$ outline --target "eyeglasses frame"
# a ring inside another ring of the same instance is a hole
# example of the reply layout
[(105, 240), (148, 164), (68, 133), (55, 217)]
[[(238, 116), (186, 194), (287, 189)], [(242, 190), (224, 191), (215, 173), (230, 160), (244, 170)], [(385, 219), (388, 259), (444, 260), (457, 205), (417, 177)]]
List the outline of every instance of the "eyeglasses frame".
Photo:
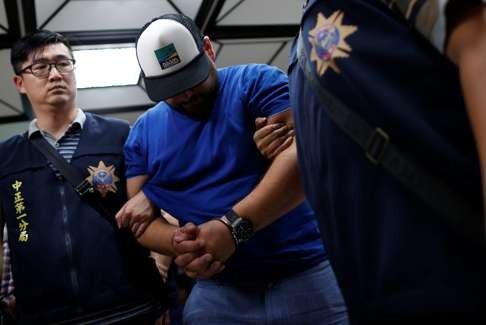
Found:
[[(67, 74), (73, 71), (74, 70), (75, 63), (75, 59), (68, 58), (64, 58), (57, 61), (50, 63), (45, 62), (49, 67), (48, 72), (45, 77), (38, 76), (33, 72), (32, 67), (37, 64), (41, 63), (43, 62), (36, 62), (24, 68), (18, 72), (18, 76), (24, 73), (28, 73), (29, 70), (31, 74), (37, 78), (44, 79), (48, 77), (51, 71), (53, 66), (55, 67), (57, 71), (61, 74)], [(58, 67), (57, 64), (63, 61), (71, 61), (71, 62), (73, 66), (73, 70), (72, 70), (65, 72), (61, 72)]]

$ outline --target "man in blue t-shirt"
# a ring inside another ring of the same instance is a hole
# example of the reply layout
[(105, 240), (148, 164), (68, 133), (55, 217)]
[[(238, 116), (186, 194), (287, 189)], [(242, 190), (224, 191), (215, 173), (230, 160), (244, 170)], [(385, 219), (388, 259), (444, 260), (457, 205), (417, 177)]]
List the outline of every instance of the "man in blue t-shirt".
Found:
[(292, 122), (289, 101), (287, 76), (272, 66), (254, 64), (215, 69), (215, 52), (208, 37), (203, 37), (194, 22), (184, 15), (168, 14), (157, 18), (146, 24), (137, 38), (136, 49), (149, 97), (159, 103), (140, 117), (134, 125), (125, 146), (128, 193), (132, 198), (117, 215), (121, 227), (130, 227), (136, 234), (146, 221), (138, 219), (135, 212), (153, 204), (177, 218), (183, 226), (181, 231), (155, 218), (138, 238), (140, 242), (152, 250), (176, 256), (176, 263), (184, 268), (188, 275), (199, 278), (188, 299), (184, 313), (184, 323), (225, 324), (240, 323), (347, 324), (346, 309), (322, 244), (314, 215), (304, 198), (298, 175), (295, 143), (291, 145), (269, 161), (260, 154), (253, 140), (255, 129), (254, 120), (260, 116), (289, 126)]
[[(486, 191), (481, 191), (481, 176), (485, 180), (486, 148), (486, 60), (486, 1), (337, 0), (323, 1), (310, 0), (305, 2), (301, 25), (300, 40), (293, 45), (289, 70), (290, 94), (294, 115), (300, 167), (307, 198), (316, 212), (323, 238), (349, 311), (351, 321), (360, 324), (483, 324), (486, 310), (484, 306), (485, 254), (478, 242), (483, 242), (482, 207)], [(469, 229), (474, 236), (464, 236), (463, 228), (474, 223)]]

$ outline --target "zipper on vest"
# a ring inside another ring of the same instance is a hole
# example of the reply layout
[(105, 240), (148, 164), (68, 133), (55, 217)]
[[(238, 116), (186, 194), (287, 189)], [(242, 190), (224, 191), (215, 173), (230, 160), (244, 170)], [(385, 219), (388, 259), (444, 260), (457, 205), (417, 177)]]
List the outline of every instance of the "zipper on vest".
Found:
[[(79, 283), (78, 278), (78, 273), (74, 265), (74, 260), (72, 244), (72, 239), (69, 230), (69, 220), (68, 211), (66, 203), (66, 198), (65, 189), (63, 184), (61, 184), (59, 189), (60, 189), (61, 204), (62, 208), (62, 219), (64, 226), (64, 235), (66, 250), (68, 255), (69, 263), (69, 273), (73, 292), (78, 302), (80, 301)], [(79, 303), (78, 304), (76, 312), (82, 313), (84, 311)]]

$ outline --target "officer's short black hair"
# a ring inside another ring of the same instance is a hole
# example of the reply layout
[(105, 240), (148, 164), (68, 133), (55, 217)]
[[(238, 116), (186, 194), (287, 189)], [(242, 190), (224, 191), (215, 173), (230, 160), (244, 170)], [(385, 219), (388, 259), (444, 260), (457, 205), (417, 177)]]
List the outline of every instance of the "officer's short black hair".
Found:
[(21, 38), (14, 43), (11, 50), (11, 63), (15, 73), (19, 74), (21, 69), (22, 63), (28, 60), (30, 54), (40, 51), (45, 47), (52, 44), (62, 43), (68, 48), (72, 57), (72, 49), (67, 38), (60, 34), (59, 33), (46, 30), (38, 30)]

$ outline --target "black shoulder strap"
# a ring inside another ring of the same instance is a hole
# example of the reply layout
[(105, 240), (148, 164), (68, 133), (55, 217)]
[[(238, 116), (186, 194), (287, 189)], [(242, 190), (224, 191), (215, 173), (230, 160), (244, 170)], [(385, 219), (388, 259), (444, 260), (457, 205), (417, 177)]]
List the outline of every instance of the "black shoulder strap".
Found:
[(30, 140), (41, 153), (45, 156), (73, 187), (76, 191), (81, 197), (94, 192), (94, 190), (90, 183), (86, 181), (78, 170), (72, 168), (68, 163), (47, 141), (44, 137), (40, 136), (39, 137), (35, 137)]
[(410, 7), (414, 5), (416, 1), (410, 0), (381, 0), (388, 8), (395, 11), (400, 13), (405, 16)]
[(322, 108), (333, 122), (358, 145), (363, 149), (368, 160), (374, 165), (381, 166), (392, 175), (405, 187), (421, 199), (442, 216), (445, 222), (456, 232), (477, 244), (484, 245), (483, 234), (483, 218), (482, 214), (474, 210), (472, 205), (458, 193), (450, 188), (441, 180), (431, 175), (393, 144), (388, 134), (381, 128), (371, 126), (361, 117), (320, 85), (313, 72), (302, 39), (302, 35), (299, 35), (297, 43), (297, 52), (299, 64), (311, 86), (313, 91), (317, 95)]
[(44, 137), (40, 136), (39, 137), (35, 137), (30, 140), (35, 147), (47, 158), (75, 190), (79, 195), (80, 197), (89, 203), (103, 215), (110, 223), (114, 225), (114, 220), (111, 213), (108, 210), (99, 200), (99, 198), (95, 195), (95, 191), (91, 184), (87, 181), (79, 171), (71, 166), (47, 141)]

